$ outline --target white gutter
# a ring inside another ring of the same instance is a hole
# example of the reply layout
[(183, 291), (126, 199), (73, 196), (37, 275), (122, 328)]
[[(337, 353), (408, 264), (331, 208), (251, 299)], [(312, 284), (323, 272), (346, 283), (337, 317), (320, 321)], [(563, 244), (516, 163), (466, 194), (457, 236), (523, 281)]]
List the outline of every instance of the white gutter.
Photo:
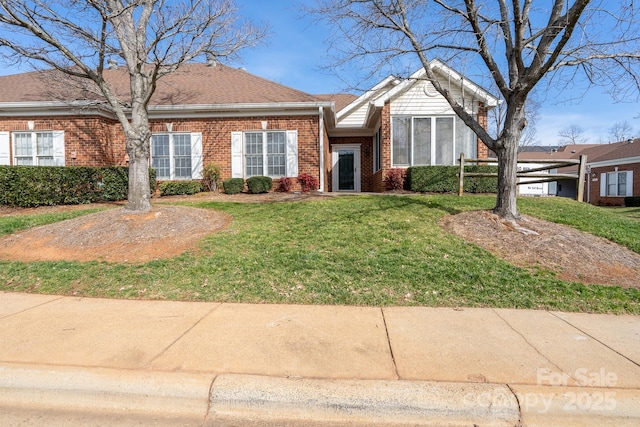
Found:
[(587, 165), (591, 166), (592, 168), (612, 166), (621, 166), (627, 164), (640, 163), (640, 156), (629, 157), (623, 158), (591, 162), (587, 162)]
[(320, 179), (319, 187), (319, 191), (324, 193), (324, 112), (323, 107), (319, 107), (319, 181)]

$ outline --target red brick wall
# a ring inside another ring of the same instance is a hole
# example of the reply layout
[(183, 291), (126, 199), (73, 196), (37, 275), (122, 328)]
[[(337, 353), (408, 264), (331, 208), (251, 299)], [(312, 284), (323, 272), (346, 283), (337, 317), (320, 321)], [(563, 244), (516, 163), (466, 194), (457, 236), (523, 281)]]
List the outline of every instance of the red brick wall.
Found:
[[(266, 121), (268, 130), (298, 130), (299, 173), (306, 173), (319, 179), (319, 116), (277, 117), (223, 118), (197, 119), (181, 119), (151, 120), (150, 127), (152, 132), (167, 132), (167, 123), (172, 123), (172, 132), (201, 132), (203, 137), (203, 165), (213, 162), (220, 166), (223, 180), (231, 177), (231, 131), (262, 130), (262, 121)], [(28, 130), (28, 121), (34, 121), (34, 130), (65, 131), (65, 155), (66, 165), (89, 166), (126, 165), (125, 137), (119, 122), (98, 116), (61, 116), (46, 118), (32, 117), (0, 118), (0, 131), (21, 131)]]
[[(624, 197), (618, 197), (600, 196), (601, 175), (602, 173), (613, 172), (616, 170), (616, 166), (609, 166), (605, 167), (591, 168), (590, 184), (590, 188), (585, 187), (585, 193), (589, 190), (589, 202), (594, 205), (617, 206), (622, 206), (624, 203)], [(618, 172), (633, 171), (633, 196), (640, 196), (640, 163), (632, 163), (634, 164), (618, 165)]]
[[(123, 165), (125, 153), (124, 146), (124, 138), (118, 122), (97, 116), (54, 116), (46, 118), (36, 117), (0, 118), (0, 131), (29, 131), (28, 122), (34, 121), (34, 131), (65, 131), (65, 157), (66, 165), (89, 166), (116, 165)], [(13, 159), (13, 147), (10, 143), (11, 155)]]
[[(479, 103), (478, 112), (478, 123), (486, 130), (488, 127), (488, 112), (484, 104)], [(477, 158), (487, 158), (489, 151), (488, 147), (477, 137)]]
[(232, 177), (231, 162), (231, 132), (262, 130), (262, 120), (267, 122), (266, 130), (298, 130), (298, 174), (306, 173), (320, 180), (319, 165), (319, 116), (285, 117), (258, 117), (238, 118), (179, 119), (154, 120), (150, 122), (151, 132), (167, 132), (167, 123), (172, 123), (172, 132), (201, 132), (203, 140), (203, 166), (213, 162), (221, 168), (222, 180)]

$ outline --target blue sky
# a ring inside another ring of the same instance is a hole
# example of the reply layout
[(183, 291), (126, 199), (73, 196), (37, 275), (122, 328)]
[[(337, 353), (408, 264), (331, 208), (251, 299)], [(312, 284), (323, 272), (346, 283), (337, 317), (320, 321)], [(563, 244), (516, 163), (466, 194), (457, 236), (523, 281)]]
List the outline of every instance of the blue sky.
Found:
[[(328, 93), (344, 91), (348, 86), (340, 79), (327, 73), (322, 67), (327, 62), (328, 37), (331, 31), (324, 24), (320, 24), (300, 12), (300, 4), (314, 4), (313, 0), (271, 0), (267, 2), (263, 0), (240, 0), (245, 15), (253, 20), (269, 22), (272, 34), (266, 46), (245, 53), (243, 65), (250, 72), (309, 93)], [(558, 143), (558, 131), (572, 124), (576, 124), (582, 127), (591, 144), (608, 140), (609, 129), (617, 122), (627, 121), (633, 128), (634, 136), (640, 137), (640, 119), (636, 118), (640, 113), (640, 103), (616, 103), (599, 87), (592, 87), (579, 101), (568, 101), (582, 95), (584, 87), (556, 94), (547, 93), (546, 98), (541, 108), (537, 128), (536, 140), (542, 145), (554, 145)], [(380, 74), (380, 80), (387, 76)], [(349, 82), (357, 85), (357, 80)]]
[[(230, 64), (244, 67), (251, 73), (312, 94), (345, 92), (348, 88), (347, 82), (355, 85), (359, 82), (350, 76), (335, 77), (321, 67), (328, 62), (328, 46), (329, 28), (304, 15), (299, 9), (302, 4), (313, 4), (315, 0), (236, 0), (242, 15), (252, 21), (269, 23), (271, 34), (263, 46), (243, 52), (241, 64)], [(600, 87), (592, 87), (579, 101), (567, 101), (582, 94), (579, 88), (554, 94), (547, 93), (541, 108), (538, 122), (536, 140), (539, 145), (554, 145), (558, 143), (557, 133), (563, 128), (573, 124), (581, 125), (591, 144), (608, 140), (609, 128), (617, 122), (627, 121), (633, 128), (634, 136), (640, 137), (640, 103), (616, 103)], [(0, 74), (13, 74), (16, 69), (5, 69), (0, 63)], [(383, 79), (386, 75), (380, 75), (379, 80)]]

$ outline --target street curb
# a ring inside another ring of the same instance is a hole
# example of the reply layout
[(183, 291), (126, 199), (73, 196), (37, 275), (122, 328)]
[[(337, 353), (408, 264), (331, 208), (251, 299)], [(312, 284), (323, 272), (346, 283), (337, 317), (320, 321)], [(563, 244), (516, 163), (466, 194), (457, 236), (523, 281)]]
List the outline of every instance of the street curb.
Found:
[(48, 408), (53, 410), (100, 411), (161, 415), (204, 419), (207, 410), (211, 384), (216, 375), (149, 371), (132, 371), (103, 368), (93, 368), (15, 365), (1, 365), (0, 370), (0, 393), (2, 404), (6, 406), (41, 408)]
[(475, 424), (485, 426), (515, 426), (519, 420), (518, 401), (506, 385), (411, 381), (295, 379), (264, 377), (249, 375), (219, 375), (213, 384), (207, 426), (241, 425), (335, 425), (402, 426), (471, 426)]
[(564, 426), (635, 427), (640, 425), (640, 390), (628, 389), (581, 387), (543, 386), (525, 385), (515, 385), (511, 387), (518, 399), (521, 411), (523, 427), (556, 426)]
[(390, 380), (345, 380), (282, 378), (253, 375), (173, 372), (157, 371), (135, 371), (104, 368), (41, 366), (6, 363), (0, 366), (0, 405), (7, 407), (54, 411), (101, 412), (188, 420), (189, 425), (225, 426), (396, 426), (509, 426), (537, 427), (544, 426), (581, 426), (590, 425), (623, 427), (640, 426), (640, 390), (613, 388), (574, 387)]

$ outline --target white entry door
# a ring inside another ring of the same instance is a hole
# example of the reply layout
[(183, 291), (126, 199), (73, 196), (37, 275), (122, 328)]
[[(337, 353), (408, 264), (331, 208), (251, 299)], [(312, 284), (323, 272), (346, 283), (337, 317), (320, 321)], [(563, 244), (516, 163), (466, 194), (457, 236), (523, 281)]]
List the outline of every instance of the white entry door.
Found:
[(361, 175), (360, 170), (361, 158), (360, 145), (334, 145), (332, 155), (333, 172), (332, 173), (332, 191), (337, 192), (341, 191), (348, 192), (361, 192)]

